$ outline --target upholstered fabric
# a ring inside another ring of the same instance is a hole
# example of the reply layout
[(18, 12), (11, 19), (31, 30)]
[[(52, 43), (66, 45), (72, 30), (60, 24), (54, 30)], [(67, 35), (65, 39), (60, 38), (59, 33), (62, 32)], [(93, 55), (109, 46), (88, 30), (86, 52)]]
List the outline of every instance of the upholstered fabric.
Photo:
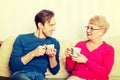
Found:
[[(115, 51), (115, 60), (112, 70), (110, 74), (110, 77), (117, 76), (115, 77), (120, 77), (120, 37), (108, 37), (110, 38), (105, 38), (105, 41), (112, 45), (114, 47)], [(120, 80), (120, 78), (118, 79)]]
[[(9, 59), (12, 49), (13, 44), (16, 37), (11, 37), (5, 40), (0, 48), (0, 58), (1, 56), (0, 61), (0, 76), (2, 76), (9, 77), (10, 75), (10, 71), (8, 65)], [(60, 48), (60, 68), (59, 72), (55, 75), (52, 75), (49, 71), (49, 69), (46, 73), (46, 77), (49, 78), (64, 78), (68, 77), (68, 74), (65, 68), (65, 57), (64, 52), (67, 47), (73, 47), (74, 45), (78, 40), (74, 41), (71, 40), (71, 41), (61, 39), (57, 39), (60, 41), (61, 50)], [(105, 42), (106, 41), (114, 47), (115, 51), (115, 60), (113, 68), (110, 74), (110, 80), (120, 80), (120, 37), (111, 37), (107, 38), (104, 38)]]
[(65, 57), (64, 52), (67, 47), (69, 47), (70, 44), (69, 44), (67, 40), (60, 40), (59, 38), (61, 48), (60, 46), (60, 56), (59, 54), (60, 58), (59, 57), (60, 61), (60, 68), (59, 72), (55, 75), (52, 75), (49, 71), (49, 69), (46, 73), (46, 77), (49, 78), (65, 78), (69, 75), (68, 74), (65, 68)]
[(10, 75), (10, 71), (8, 65), (9, 59), (12, 49), (13, 44), (15, 39), (15, 37), (11, 37), (7, 39), (6, 39), (2, 44), (0, 48), (0, 58), (1, 56), (0, 61), (0, 76), (2, 76), (9, 77)]

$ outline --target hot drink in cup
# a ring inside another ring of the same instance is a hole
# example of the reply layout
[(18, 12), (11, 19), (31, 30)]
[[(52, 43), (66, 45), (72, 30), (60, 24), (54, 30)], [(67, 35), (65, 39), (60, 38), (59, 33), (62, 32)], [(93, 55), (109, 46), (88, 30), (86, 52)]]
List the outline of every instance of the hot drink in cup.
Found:
[(50, 44), (45, 46), (47, 47), (45, 48), (50, 48), (54, 49), (54, 44)]
[(75, 47), (73, 48), (72, 49), (72, 53), (73, 57), (78, 57), (79, 52), (80, 54), (81, 49), (76, 47)]

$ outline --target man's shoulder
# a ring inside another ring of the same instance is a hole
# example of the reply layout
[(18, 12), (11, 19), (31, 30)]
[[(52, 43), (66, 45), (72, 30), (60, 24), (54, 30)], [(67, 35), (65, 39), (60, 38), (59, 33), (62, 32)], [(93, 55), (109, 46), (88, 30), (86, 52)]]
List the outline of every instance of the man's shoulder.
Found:
[(24, 34), (19, 34), (18, 37), (22, 37), (33, 36), (33, 33), (28, 33)]
[(33, 35), (33, 33), (29, 33), (25, 34), (20, 34), (16, 37), (18, 38), (22, 38), (22, 39), (30, 37), (34, 36)]
[(33, 36), (33, 33), (28, 33), (26, 34), (19, 34), (16, 39), (17, 41), (21, 40), (19, 41), (23, 41), (27, 40), (28, 41), (29, 39), (30, 41)]

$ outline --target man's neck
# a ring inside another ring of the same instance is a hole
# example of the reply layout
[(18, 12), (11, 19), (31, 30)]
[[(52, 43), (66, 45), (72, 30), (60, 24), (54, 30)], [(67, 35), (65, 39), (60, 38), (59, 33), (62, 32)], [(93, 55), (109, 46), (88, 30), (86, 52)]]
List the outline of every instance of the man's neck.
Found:
[(36, 37), (41, 38), (46, 38), (42, 33), (40, 30), (36, 30), (34, 33)]

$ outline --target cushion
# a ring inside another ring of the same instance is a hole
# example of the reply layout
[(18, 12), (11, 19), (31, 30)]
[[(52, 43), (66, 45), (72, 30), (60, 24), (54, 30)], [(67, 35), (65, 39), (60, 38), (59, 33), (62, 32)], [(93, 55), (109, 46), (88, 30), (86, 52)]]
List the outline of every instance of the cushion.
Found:
[(55, 75), (52, 75), (49, 70), (47, 70), (46, 75), (47, 78), (67, 78), (68, 76), (68, 74), (65, 68), (65, 56), (64, 52), (66, 48), (70, 46), (69, 42), (66, 40), (62, 39), (58, 39), (58, 40), (60, 43), (60, 53), (59, 57), (60, 61), (60, 68), (59, 72)]
[(11, 54), (13, 44), (16, 37), (10, 37), (4, 41), (0, 48), (0, 58), (1, 56), (0, 61), (0, 76), (2, 76), (9, 77), (10, 75), (10, 71), (8, 66), (9, 58)]

